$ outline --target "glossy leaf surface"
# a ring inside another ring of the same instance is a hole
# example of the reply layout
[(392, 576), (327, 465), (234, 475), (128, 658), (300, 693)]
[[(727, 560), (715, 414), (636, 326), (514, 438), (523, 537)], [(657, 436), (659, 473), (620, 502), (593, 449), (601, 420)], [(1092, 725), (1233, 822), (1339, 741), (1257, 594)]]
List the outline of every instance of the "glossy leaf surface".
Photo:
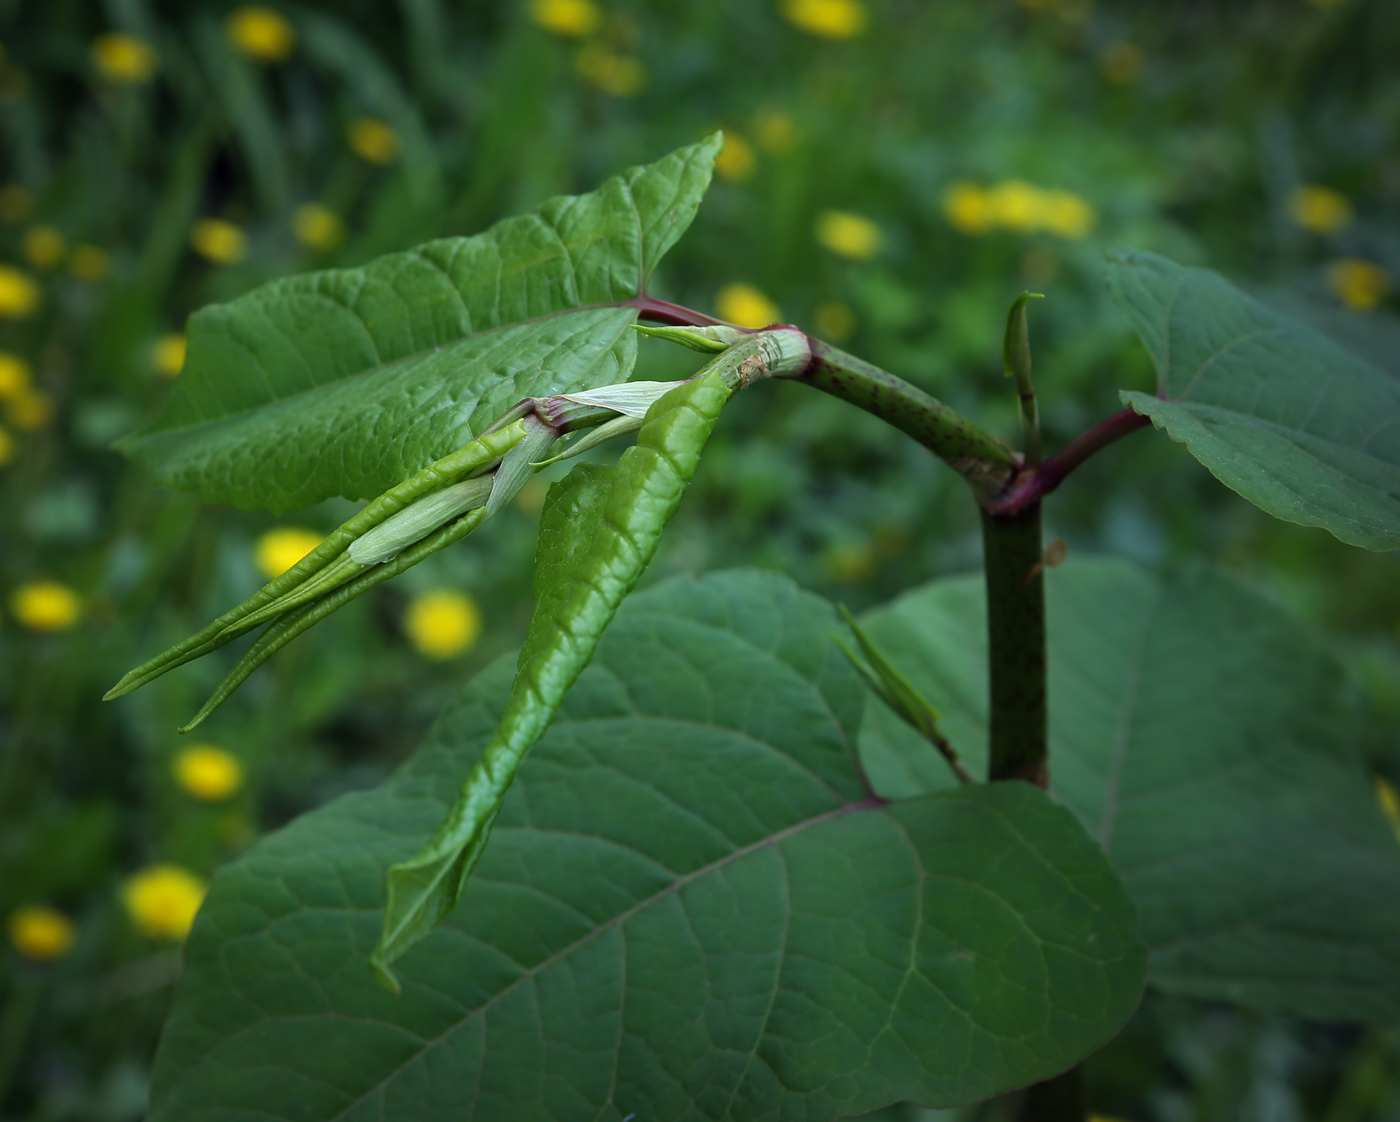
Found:
[(188, 945), (186, 971), (155, 1069), (153, 1119), (538, 1120), (829, 1119), (903, 1099), (945, 1104), (968, 1101), (1060, 1071), (1115, 1033), (1137, 1002), (1144, 968), (1132, 907), (1102, 853), (1071, 815), (1026, 784), (977, 786), (886, 807), (868, 800), (852, 761), (863, 688), (829, 638), (837, 622), (829, 606), (773, 574), (733, 573), (671, 581), (629, 599), (508, 794), (486, 854), (448, 922), (399, 963), (405, 989), (397, 999), (375, 984), (365, 963), (379, 933), (385, 869), (411, 852), (457, 794), (452, 776), (491, 739), (508, 698), (512, 667), (501, 661), (468, 689), (413, 760), (378, 791), (348, 796), (269, 837), (217, 876)]
[[(1392, 1020), (1400, 1015), (1400, 847), (1382, 816), (1358, 752), (1350, 694), (1341, 670), (1308, 631), (1279, 609), (1221, 575), (1198, 569), (1165, 584), (1123, 561), (1073, 561), (1047, 575), (1052, 793), (1075, 811), (1108, 851), (1141, 911), (1143, 935), (1152, 949), (1150, 982), (1169, 992), (1247, 1004), (1319, 1018)], [(932, 583), (865, 618), (866, 629), (886, 654), (943, 713), (943, 730), (979, 773), (985, 766), (986, 721), (984, 596), (979, 578)], [(932, 749), (881, 707), (870, 706), (862, 741), (877, 790), (900, 797), (948, 787), (953, 781)]]

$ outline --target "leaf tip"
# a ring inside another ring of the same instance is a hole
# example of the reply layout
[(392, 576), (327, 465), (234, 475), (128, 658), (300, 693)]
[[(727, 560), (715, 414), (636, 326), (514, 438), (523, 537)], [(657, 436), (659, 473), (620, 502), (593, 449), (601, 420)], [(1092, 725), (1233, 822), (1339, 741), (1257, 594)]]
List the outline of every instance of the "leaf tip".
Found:
[(401, 984), (384, 959), (381, 948), (376, 949), (370, 960), (370, 968), (376, 982), (395, 996), (400, 996), (402, 992)]

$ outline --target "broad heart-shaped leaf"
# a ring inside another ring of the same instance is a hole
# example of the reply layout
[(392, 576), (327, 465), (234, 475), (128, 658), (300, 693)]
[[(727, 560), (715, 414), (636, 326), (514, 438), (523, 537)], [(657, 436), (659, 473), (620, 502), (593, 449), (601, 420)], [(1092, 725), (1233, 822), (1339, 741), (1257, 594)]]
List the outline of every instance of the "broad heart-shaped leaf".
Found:
[[(1246, 1004), (1324, 1019), (1393, 1020), (1400, 1015), (1400, 848), (1384, 820), (1356, 749), (1354, 713), (1343, 673), (1308, 632), (1284, 612), (1220, 574), (1195, 568), (1166, 583), (1121, 561), (1073, 561), (1047, 576), (1052, 790), (1104, 844), (1141, 911), (1143, 934), (1152, 950), (1149, 982), (1169, 992)], [(985, 766), (984, 594), (980, 577), (937, 582), (907, 595), (863, 621), (871, 638), (944, 714), (943, 729), (957, 749)], [(877, 791), (902, 797), (952, 784), (943, 761), (892, 716), (871, 705), (862, 745)]]
[(210, 306), (190, 318), (188, 360), (168, 403), (152, 422), (120, 445), (166, 486), (197, 493), (206, 501), (283, 510), (331, 497), (371, 498), (471, 439), (518, 400), (626, 381), (635, 363), (634, 310), (624, 304), (642, 293), (656, 262), (687, 229), (707, 187), (721, 139), (718, 134), (645, 167), (631, 169), (587, 195), (551, 199), (529, 214), (504, 220), (480, 235), (442, 239), (353, 268), (277, 279), (226, 305)]
[(1108, 279), (1114, 297), (1151, 353), (1159, 375), (1158, 396), (1124, 391), (1121, 399), (1181, 443), (1222, 482), (1279, 519), (1325, 528), (1347, 543), (1379, 550), (1400, 548), (1400, 383), (1301, 323), (1258, 303), (1209, 270), (1184, 268), (1151, 253), (1118, 250), (1110, 253)]
[(983, 785), (886, 806), (868, 799), (852, 760), (863, 688), (829, 637), (838, 623), (830, 607), (776, 575), (738, 572), (665, 582), (628, 600), (509, 792), (487, 851), (448, 922), (401, 961), (402, 997), (376, 985), (366, 964), (379, 933), (385, 869), (417, 846), (456, 795), (456, 777), (494, 733), (513, 669), (503, 660), (469, 687), (412, 761), (378, 791), (347, 796), (267, 838), (216, 876), (187, 946), (187, 965), (155, 1066), (154, 1122), (264, 1119), (514, 1122), (831, 1119), (900, 1099), (939, 1104), (962, 1103), (1059, 1072), (1110, 1037), (1137, 1004), (1145, 964), (1132, 907), (1107, 861), (1073, 816), (1024, 783)]

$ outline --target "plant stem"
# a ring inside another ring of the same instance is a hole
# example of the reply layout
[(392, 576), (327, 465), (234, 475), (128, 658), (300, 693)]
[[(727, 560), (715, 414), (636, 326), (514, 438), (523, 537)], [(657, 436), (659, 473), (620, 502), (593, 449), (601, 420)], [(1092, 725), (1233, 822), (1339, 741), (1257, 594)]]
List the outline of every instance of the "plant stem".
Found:
[(1076, 1066), (1050, 1080), (1033, 1085), (1026, 1090), (1017, 1122), (1083, 1122), (1086, 1116), (1082, 1087), (1082, 1067)]
[(1003, 495), (986, 505), (988, 510), (1000, 514), (1010, 514), (1039, 501), (1057, 488), (1072, 471), (1099, 450), (1150, 423), (1150, 419), (1127, 408), (1107, 418), (1075, 439), (1032, 471), (1027, 472)]
[(984, 509), (982, 515), (987, 599), (990, 711), (989, 780), (1022, 779), (1043, 787), (1048, 785), (1045, 628), (1040, 506), (1037, 501), (1007, 515)]

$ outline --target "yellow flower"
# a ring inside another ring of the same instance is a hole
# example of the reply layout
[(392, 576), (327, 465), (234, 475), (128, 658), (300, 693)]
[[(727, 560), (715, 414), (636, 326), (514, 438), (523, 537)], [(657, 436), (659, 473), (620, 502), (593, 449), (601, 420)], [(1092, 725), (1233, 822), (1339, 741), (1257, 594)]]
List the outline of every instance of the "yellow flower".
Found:
[(6, 401), (5, 410), (6, 420), (14, 427), (22, 431), (38, 431), (51, 421), (54, 410), (53, 402), (46, 394), (30, 389), (25, 389), (13, 395)]
[(943, 213), (953, 227), (960, 232), (969, 235), (981, 235), (987, 233), (995, 223), (991, 196), (983, 186), (961, 180), (950, 185), (943, 195), (942, 204)]
[(1350, 225), (1353, 218), (1352, 206), (1345, 196), (1335, 190), (1319, 185), (1303, 185), (1293, 190), (1288, 201), (1289, 215), (1297, 225), (1312, 232), (1325, 235), (1338, 233)]
[(226, 32), (231, 43), (241, 52), (260, 61), (275, 62), (285, 60), (293, 53), (296, 43), (296, 34), (290, 23), (276, 11), (262, 6), (249, 6), (237, 9), (230, 15), (226, 24)]
[(69, 271), (76, 277), (87, 282), (96, 282), (106, 277), (110, 264), (110, 258), (106, 250), (92, 244), (80, 244), (75, 246), (69, 264)]
[(474, 644), (481, 630), (480, 613), (474, 601), (465, 595), (449, 589), (438, 589), (418, 595), (411, 601), (406, 615), (405, 626), (410, 641), (426, 657), (437, 660), (449, 659), (464, 652)]
[(1145, 64), (1145, 59), (1141, 50), (1131, 42), (1122, 41), (1111, 44), (1099, 57), (1099, 69), (1106, 80), (1114, 84), (1129, 85), (1137, 80)]
[(30, 367), (24, 359), (12, 354), (0, 352), (0, 400), (6, 400), (27, 391), (31, 381)]
[(207, 891), (205, 882), (184, 868), (172, 865), (156, 865), (148, 868), (128, 879), (123, 889), (123, 900), (130, 917), (137, 927), (150, 937), (181, 941), (186, 937)]
[(0, 467), (6, 466), (14, 457), (15, 451), (15, 440), (6, 429), (0, 428)]
[(840, 302), (824, 302), (815, 308), (814, 321), (816, 333), (820, 338), (839, 343), (850, 337), (855, 330), (856, 320), (854, 313), (848, 305)]
[(630, 56), (618, 54), (597, 43), (588, 43), (580, 49), (576, 61), (576, 68), (580, 76), (593, 85), (614, 96), (623, 97), (634, 96), (644, 88), (647, 78), (646, 68), (640, 61)]
[(1348, 308), (1359, 311), (1368, 311), (1376, 307), (1391, 289), (1391, 278), (1383, 268), (1370, 261), (1358, 258), (1344, 258), (1333, 262), (1327, 269), (1326, 278), (1328, 287)]
[(1089, 233), (1096, 221), (1095, 211), (1089, 203), (1079, 196), (1067, 191), (1053, 191), (1042, 194), (1040, 221), (1051, 232), (1068, 239), (1081, 239)]
[(143, 83), (153, 78), (157, 65), (157, 57), (152, 47), (142, 40), (122, 33), (111, 32), (99, 36), (92, 44), (92, 56), (100, 73), (110, 80), (127, 83)]
[(352, 123), (349, 133), (349, 143), (355, 153), (368, 162), (381, 165), (391, 164), (397, 159), (399, 152), (399, 139), (395, 131), (383, 121), (370, 117), (360, 117)]
[(864, 6), (857, 0), (783, 0), (781, 11), (787, 20), (801, 29), (815, 35), (834, 40), (851, 38), (861, 33), (865, 27), (867, 16)]
[(1400, 840), (1400, 794), (1386, 778), (1376, 775), (1375, 780), (1377, 795), (1383, 813), (1395, 832), (1398, 840)]
[(64, 236), (52, 226), (40, 225), (26, 231), (21, 242), (21, 251), (26, 260), (36, 269), (50, 269), (56, 266), (62, 259), (66, 246)]
[(193, 797), (208, 802), (221, 801), (236, 793), (243, 784), (243, 769), (238, 759), (230, 753), (213, 744), (202, 743), (189, 746), (178, 753), (173, 762), (173, 773), (180, 787)]
[(33, 202), (30, 193), (24, 188), (16, 184), (8, 184), (0, 188), (0, 219), (8, 223), (15, 224), (25, 221), (32, 212)]
[(157, 373), (166, 378), (174, 378), (182, 371), (186, 354), (186, 339), (183, 334), (173, 333), (162, 336), (157, 340), (153, 349), (153, 363)]
[(724, 137), (724, 147), (715, 161), (714, 171), (723, 178), (735, 182), (745, 182), (752, 178), (756, 165), (756, 159), (752, 146), (739, 134), (726, 130)]
[(760, 290), (752, 285), (737, 283), (724, 286), (717, 295), (716, 304), (720, 318), (741, 327), (760, 328), (782, 321), (782, 314), (776, 305)]
[(44, 906), (28, 906), (17, 909), (9, 918), (8, 926), (11, 942), (20, 955), (34, 961), (50, 961), (62, 957), (71, 949), (75, 936), (73, 924), (60, 912)]
[(257, 540), (254, 553), (255, 563), (268, 579), (272, 579), (287, 571), (322, 541), (325, 536), (309, 528), (288, 526), (271, 529), (260, 536)]
[(1043, 214), (1043, 195), (1036, 187), (1024, 181), (1012, 179), (999, 182), (991, 188), (989, 196), (990, 212), (995, 223), (1022, 232), (1031, 230), (1040, 225)]
[(529, 13), (531, 20), (544, 29), (560, 36), (575, 38), (587, 36), (597, 29), (601, 22), (601, 13), (597, 5), (590, 0), (530, 0)]
[(815, 229), (817, 240), (825, 247), (839, 255), (854, 259), (869, 259), (879, 252), (883, 239), (879, 227), (872, 221), (858, 214), (844, 211), (828, 210), (818, 216)]
[(218, 219), (206, 218), (196, 222), (191, 234), (191, 245), (202, 256), (215, 264), (230, 265), (242, 260), (246, 251), (246, 235), (237, 225)]
[(28, 582), (16, 589), (11, 598), (11, 611), (21, 626), (33, 631), (61, 631), (69, 629), (78, 622), (81, 612), (80, 600), (72, 589), (55, 581)]
[(37, 285), (27, 274), (8, 266), (0, 265), (0, 318), (23, 318), (33, 313), (38, 307), (41, 301), (41, 294)]
[(297, 240), (310, 248), (320, 251), (330, 251), (340, 244), (344, 236), (344, 226), (342, 220), (326, 207), (312, 203), (298, 208), (293, 217), (293, 229)]

